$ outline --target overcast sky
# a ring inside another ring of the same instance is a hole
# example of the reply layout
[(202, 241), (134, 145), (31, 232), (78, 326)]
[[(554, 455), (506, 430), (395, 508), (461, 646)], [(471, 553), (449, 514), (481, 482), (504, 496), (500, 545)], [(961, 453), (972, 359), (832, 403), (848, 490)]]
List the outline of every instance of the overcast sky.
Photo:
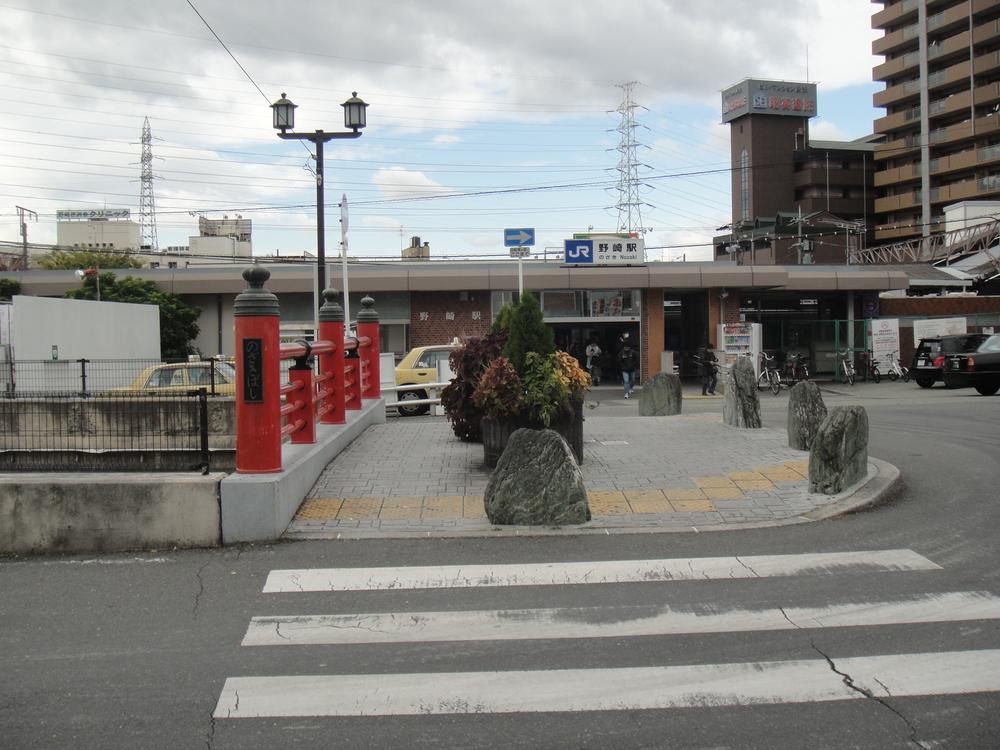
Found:
[[(819, 115), (811, 124), (813, 139), (854, 139), (872, 132), (872, 107), (871, 14), (876, 7), (868, 0), (627, 0), (617, 3), (582, 0), (408, 0), (298, 0), (294, 3), (220, 0), (0, 0), (0, 81), (7, 103), (0, 114), (0, 240), (19, 241), (15, 205), (35, 210), (40, 220), (28, 227), (31, 242), (55, 242), (55, 210), (69, 208), (127, 207), (138, 221), (140, 138), (144, 117), (152, 124), (158, 245), (184, 245), (197, 230), (197, 214), (252, 218), (254, 253), (292, 255), (315, 250), (315, 189), (304, 144), (276, 139), (268, 104), (285, 92), (298, 105), (296, 130), (342, 130), (341, 103), (355, 91), (369, 104), (367, 129), (359, 140), (331, 142), (326, 148), (327, 253), (339, 252), (339, 196), (349, 198), (351, 255), (395, 257), (414, 234), (429, 242), (435, 257), (503, 254), (504, 227), (535, 227), (537, 252), (557, 247), (575, 231), (617, 229), (618, 114), (625, 81), (639, 81), (634, 90), (645, 200), (642, 217), (650, 259), (708, 258), (714, 228), (730, 221), (728, 127), (719, 124), (719, 91), (746, 77), (810, 80), (819, 83)], [(199, 12), (233, 55), (212, 34)]]

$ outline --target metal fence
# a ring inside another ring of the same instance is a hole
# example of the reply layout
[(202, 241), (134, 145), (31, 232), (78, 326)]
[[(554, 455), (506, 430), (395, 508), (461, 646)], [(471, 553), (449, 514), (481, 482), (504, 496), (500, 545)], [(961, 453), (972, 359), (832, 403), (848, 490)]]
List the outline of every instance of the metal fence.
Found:
[(205, 388), (196, 391), (149, 395), (139, 392), (121, 392), (85, 397), (75, 394), (47, 393), (40, 397), (0, 398), (0, 471), (200, 471), (208, 473), (210, 461), (209, 424), (209, 397)]
[(219, 358), (207, 360), (90, 359), (82, 358), (73, 360), (11, 360), (0, 362), (0, 395), (10, 398), (35, 397), (43, 394), (105, 395), (109, 392), (131, 392), (151, 394), (172, 393), (205, 388), (209, 395), (233, 395), (235, 379), (235, 368), (232, 362)]

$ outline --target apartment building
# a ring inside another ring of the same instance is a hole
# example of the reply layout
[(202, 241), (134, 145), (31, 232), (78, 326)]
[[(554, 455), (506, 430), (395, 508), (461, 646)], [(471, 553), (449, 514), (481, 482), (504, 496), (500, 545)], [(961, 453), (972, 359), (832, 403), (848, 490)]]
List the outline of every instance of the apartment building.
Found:
[(873, 53), (885, 57), (873, 70), (873, 79), (886, 87), (874, 95), (874, 106), (885, 108), (886, 114), (875, 121), (874, 131), (885, 138), (875, 148), (875, 240), (877, 244), (916, 238), (944, 230), (944, 206), (967, 200), (995, 200), (1000, 198), (1000, 0), (884, 0), (872, 19), (872, 27), (883, 31), (883, 36), (873, 42)]

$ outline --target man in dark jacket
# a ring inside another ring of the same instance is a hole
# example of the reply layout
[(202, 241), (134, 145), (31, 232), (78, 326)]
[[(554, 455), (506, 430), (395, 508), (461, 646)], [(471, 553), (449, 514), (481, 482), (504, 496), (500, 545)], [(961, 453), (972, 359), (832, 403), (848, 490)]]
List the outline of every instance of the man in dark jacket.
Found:
[(702, 389), (702, 395), (714, 395), (717, 382), (717, 359), (714, 353), (712, 345), (710, 341), (701, 351), (699, 358), (699, 374), (701, 375)]
[(621, 372), (625, 398), (629, 399), (635, 383), (635, 372), (639, 366), (638, 356), (629, 339), (626, 333), (617, 356), (617, 363)]

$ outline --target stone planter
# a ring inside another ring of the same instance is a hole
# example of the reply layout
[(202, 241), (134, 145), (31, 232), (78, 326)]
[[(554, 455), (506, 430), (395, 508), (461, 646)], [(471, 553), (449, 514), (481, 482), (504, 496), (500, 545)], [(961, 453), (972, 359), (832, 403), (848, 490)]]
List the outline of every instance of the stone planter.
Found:
[[(544, 425), (521, 418), (507, 417), (496, 418), (492, 417), (484, 417), (481, 421), (481, 429), (484, 452), (484, 463), (487, 468), (494, 469), (503, 452), (512, 433), (519, 428), (544, 429)], [(559, 433), (570, 447), (578, 463), (583, 463), (583, 400), (575, 400), (570, 403), (569, 407), (553, 419), (549, 428)]]

